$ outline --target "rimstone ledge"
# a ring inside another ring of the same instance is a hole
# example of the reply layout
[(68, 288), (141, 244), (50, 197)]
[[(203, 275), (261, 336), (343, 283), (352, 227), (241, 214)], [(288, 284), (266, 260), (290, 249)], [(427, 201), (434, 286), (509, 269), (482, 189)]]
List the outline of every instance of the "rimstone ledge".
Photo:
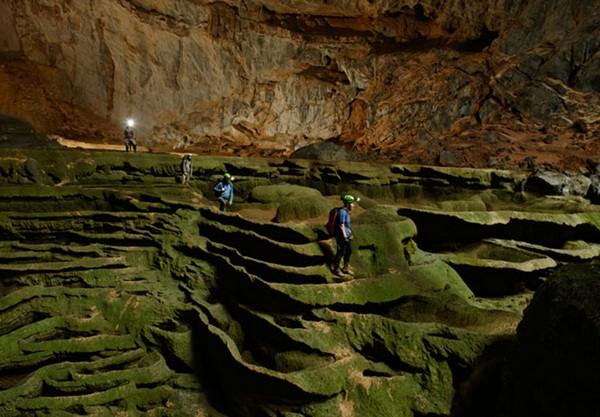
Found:
[[(484, 361), (502, 361), (515, 343), (517, 327), (530, 300), (556, 270), (573, 263), (593, 265), (599, 256), (599, 208), (579, 197), (541, 195), (522, 191), (527, 174), (505, 171), (261, 158), (195, 157), (193, 178), (185, 186), (178, 181), (178, 155), (56, 149), (20, 149), (0, 150), (0, 319), (0, 406), (4, 416), (92, 413), (106, 415), (156, 415), (174, 412), (181, 415), (241, 416), (267, 415), (346, 416), (351, 406), (353, 415), (459, 415), (466, 410), (495, 414), (494, 401), (479, 406), (472, 397), (482, 398), (474, 387), (496, 382), (501, 387), (503, 367), (479, 368)], [(328, 269), (334, 249), (323, 228), (329, 208), (339, 204), (339, 195), (348, 191), (362, 198), (352, 218), (355, 232), (354, 280), (340, 280)], [(230, 212), (218, 212), (211, 185), (225, 170), (235, 176), (236, 197)], [(499, 390), (485, 394), (487, 399), (500, 398)]]

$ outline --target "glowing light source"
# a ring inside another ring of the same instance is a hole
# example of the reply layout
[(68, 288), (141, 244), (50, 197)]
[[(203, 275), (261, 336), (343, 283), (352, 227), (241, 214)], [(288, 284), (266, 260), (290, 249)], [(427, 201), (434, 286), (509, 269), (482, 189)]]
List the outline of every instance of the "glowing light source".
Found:
[(127, 122), (127, 126), (131, 127), (135, 126), (133, 125), (135, 124), (133, 119), (128, 119)]

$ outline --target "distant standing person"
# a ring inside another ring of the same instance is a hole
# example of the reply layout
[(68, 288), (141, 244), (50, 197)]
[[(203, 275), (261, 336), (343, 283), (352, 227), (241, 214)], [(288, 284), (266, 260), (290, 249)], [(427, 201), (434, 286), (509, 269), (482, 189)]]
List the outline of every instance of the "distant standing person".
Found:
[(126, 127), (124, 131), (124, 141), (126, 149), (126, 153), (130, 151), (130, 148), (133, 152), (137, 152), (137, 145), (135, 136), (135, 132), (133, 126), (134, 125), (133, 121), (129, 120)]
[(182, 183), (185, 184), (191, 179), (193, 171), (192, 153), (185, 154), (182, 158), (180, 165), (180, 169), (182, 173)]
[(224, 173), (222, 180), (218, 182), (213, 189), (219, 203), (219, 209), (222, 211), (226, 211), (227, 205), (231, 205), (233, 201), (234, 196), (233, 185), (233, 179), (229, 173)]
[[(337, 251), (334, 260), (334, 267), (333, 274), (340, 276), (344, 276), (341, 274), (353, 275), (349, 265), (352, 252), (352, 247), (351, 242), (353, 237), (350, 225), (350, 213), (354, 207), (355, 203), (358, 199), (351, 195), (347, 194), (342, 197), (343, 206), (338, 211), (339, 222), (334, 235), (337, 247)], [(340, 267), (343, 259), (343, 266), (341, 269)]]

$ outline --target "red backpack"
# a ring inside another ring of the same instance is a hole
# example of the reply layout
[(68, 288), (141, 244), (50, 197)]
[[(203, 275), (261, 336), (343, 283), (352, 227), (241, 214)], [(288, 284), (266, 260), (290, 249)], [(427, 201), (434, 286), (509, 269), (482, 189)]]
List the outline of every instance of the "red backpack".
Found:
[(336, 233), (337, 229), (339, 225), (339, 207), (335, 207), (337, 208), (333, 208), (329, 213), (329, 216), (328, 221), (325, 226), (327, 232), (330, 237), (333, 237)]

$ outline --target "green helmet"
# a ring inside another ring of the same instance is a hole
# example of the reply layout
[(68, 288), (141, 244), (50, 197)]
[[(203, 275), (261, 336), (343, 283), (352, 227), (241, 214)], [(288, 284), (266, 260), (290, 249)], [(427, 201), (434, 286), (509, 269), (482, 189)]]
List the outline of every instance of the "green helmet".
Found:
[(347, 194), (342, 197), (342, 201), (346, 204), (347, 203), (351, 203), (359, 200), (354, 197), (354, 196)]
[(229, 173), (225, 173), (223, 176), (223, 178), (227, 179), (231, 179), (231, 175)]

